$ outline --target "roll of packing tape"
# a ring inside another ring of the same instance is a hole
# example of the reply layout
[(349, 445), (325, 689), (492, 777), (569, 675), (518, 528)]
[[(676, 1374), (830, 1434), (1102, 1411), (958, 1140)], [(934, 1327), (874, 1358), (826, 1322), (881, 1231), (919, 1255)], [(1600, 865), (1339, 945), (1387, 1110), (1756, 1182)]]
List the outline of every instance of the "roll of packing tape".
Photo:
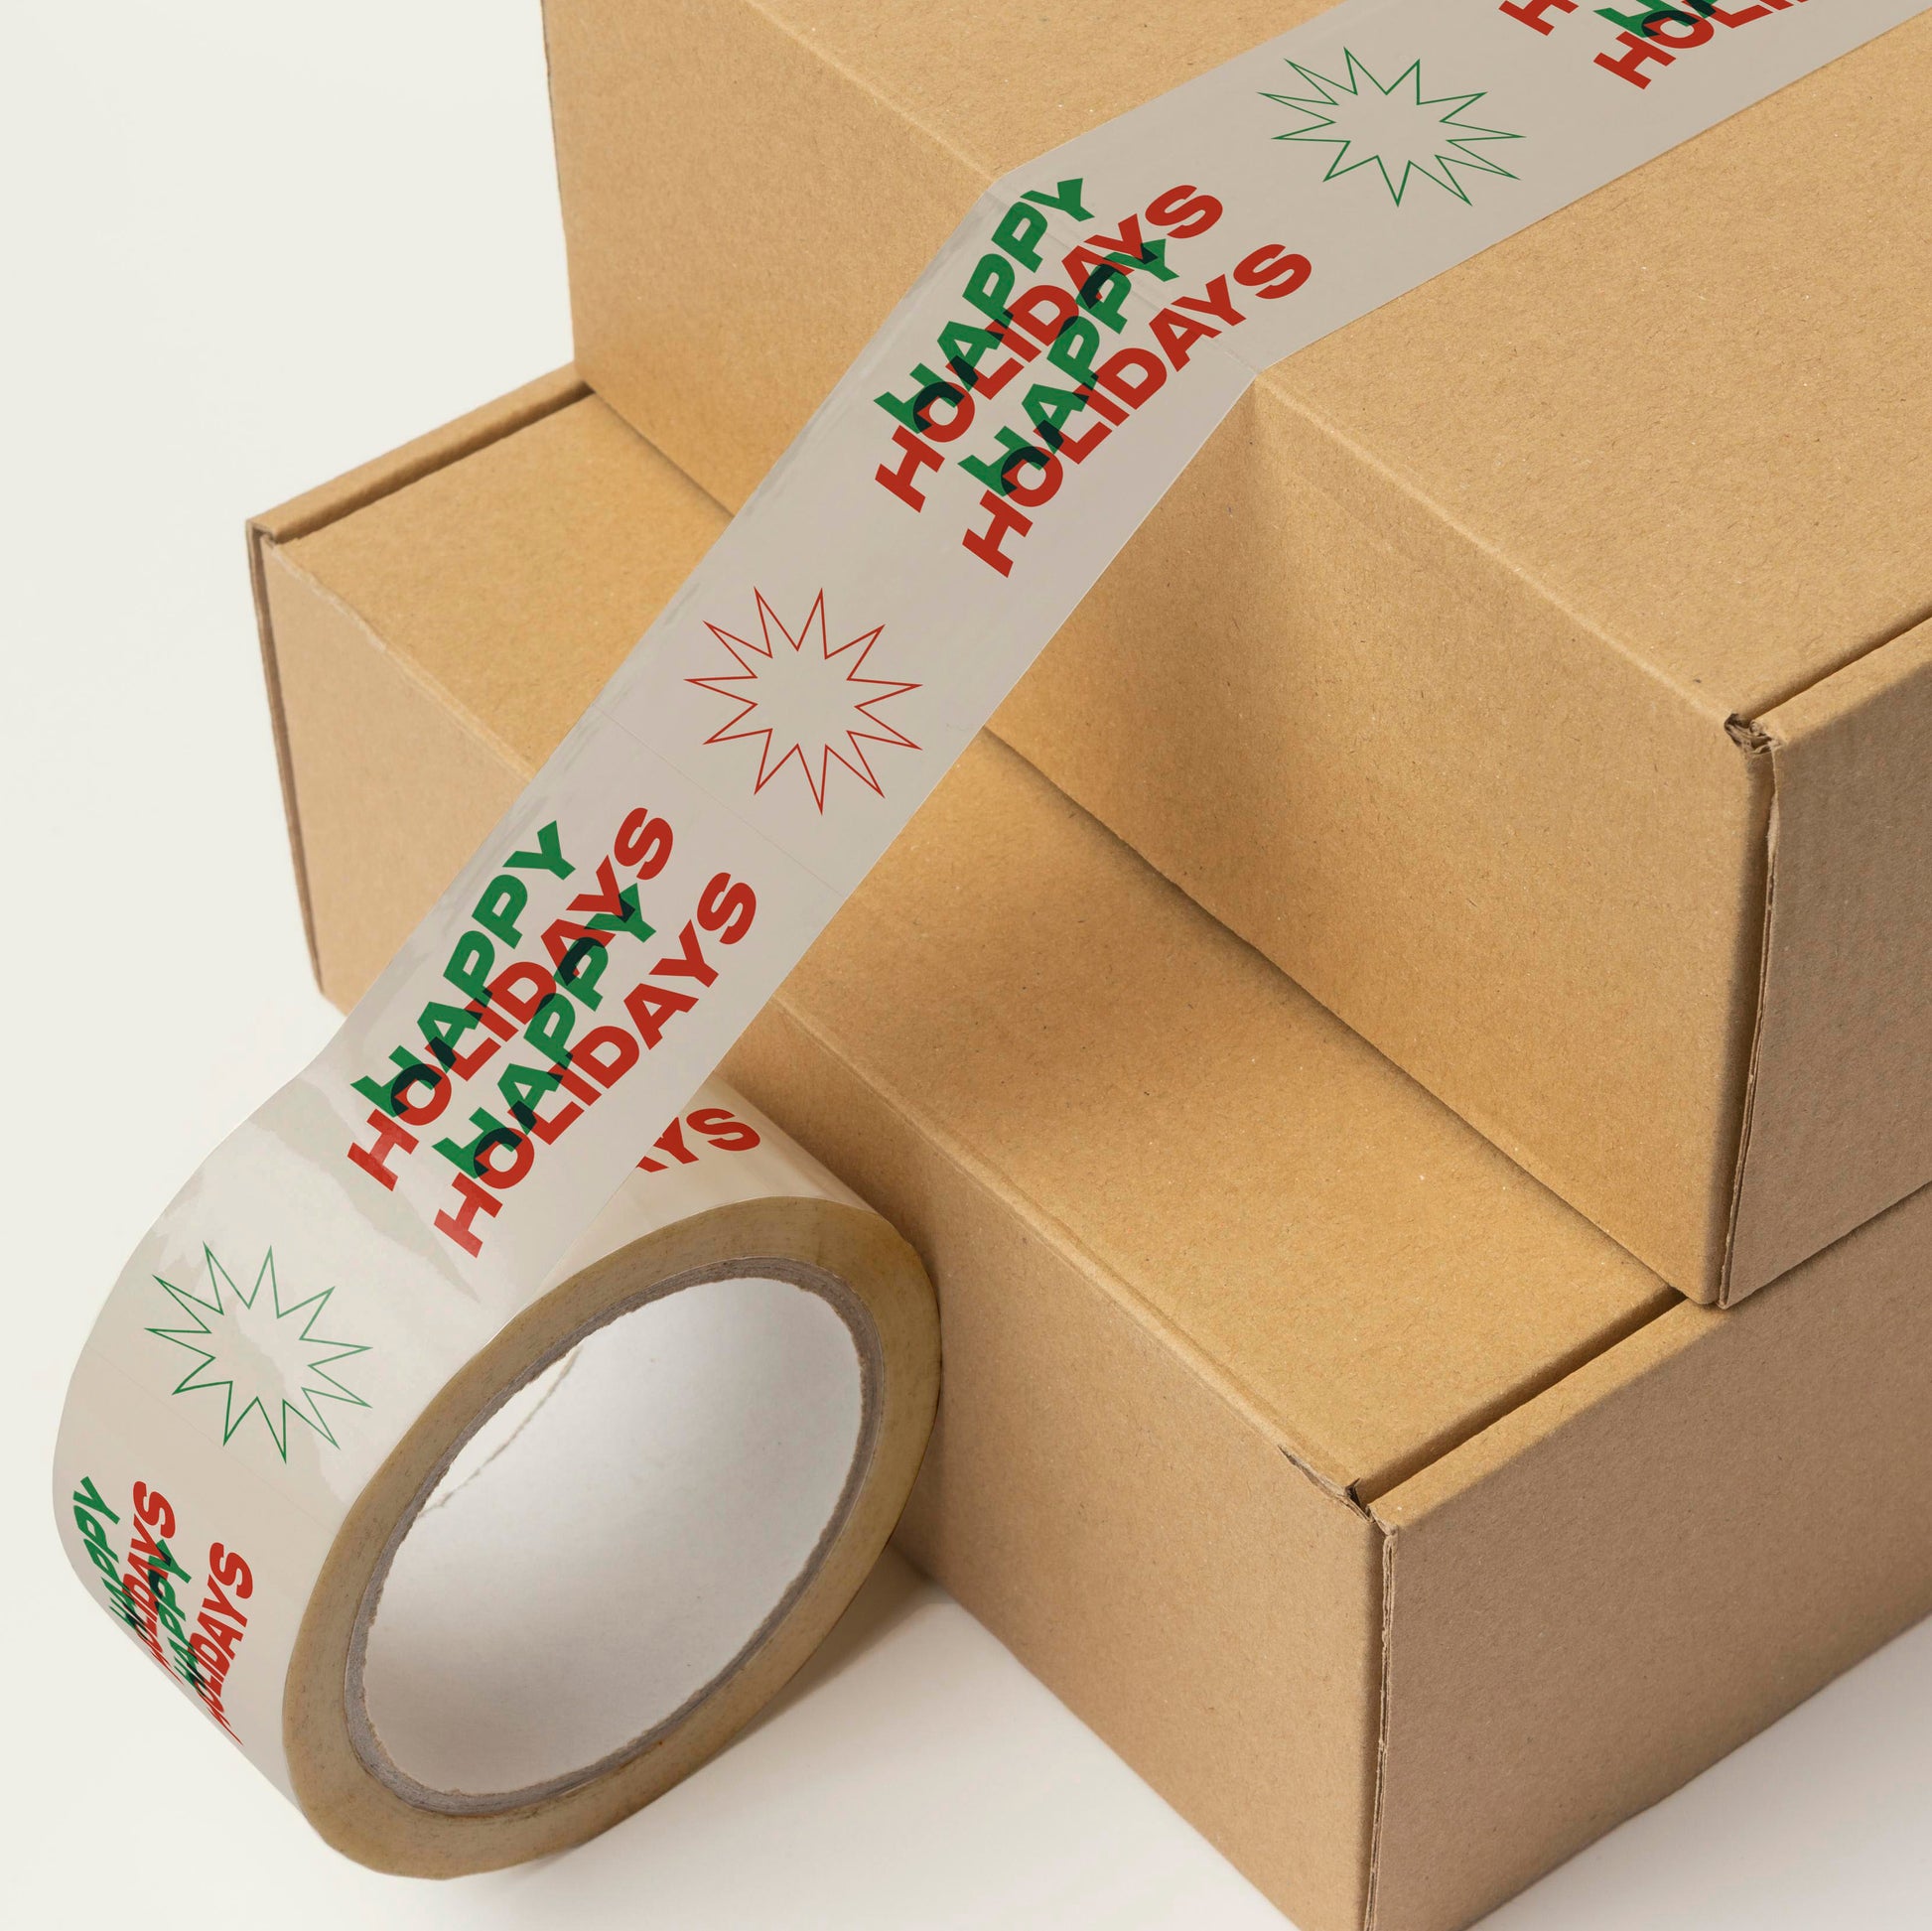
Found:
[[(929, 1432), (938, 1383), (937, 1311), (920, 1261), (891, 1227), (731, 1089), (713, 1082), (680, 1116), (524, 1310), (471, 1350), (430, 1308), (393, 1307), (375, 1341), (341, 1309), (334, 1284), (302, 1278), (299, 1244), (254, 1253), (162, 1252), (131, 1321), (97, 1330), (74, 1381), (58, 1453), (60, 1500), (102, 1601), (342, 1850), (378, 1868), (437, 1876), (496, 1866), (574, 1845), (648, 1801), (726, 1743), (810, 1655), (870, 1570), (898, 1515)], [(399, 1347), (436, 1357), (421, 1399), (365, 1481), (343, 1480), (343, 1453)], [(163, 1367), (175, 1392), (162, 1412), (122, 1363)]]
[[(529, 1856), (586, 1835), (659, 1789), (738, 1725), (823, 1631), (879, 1546), (910, 1478), (933, 1401), (932, 1306), (905, 1248), (766, 1124), (756, 1127), (769, 1175), (749, 1194), (690, 1147), (706, 1116), (749, 1117), (728, 1095), (688, 1099), (1258, 372), (1911, 16), (1928, 0), (1591, 11), (1563, 0), (1346, 0), (1303, 26), (1088, 133), (991, 188), (323, 1054), (209, 1157), (134, 1254), (89, 1341), (68, 1406), (56, 1481), (69, 1555), (107, 1606), (345, 1850), (392, 1868), (462, 1870)], [(723, 1454), (684, 1481), (654, 1426), (677, 1412), (699, 1432), (739, 1413), (761, 1473)], [(732, 1379), (794, 1323), (807, 1393)], [(614, 1361), (653, 1365), (642, 1435)], [(666, 1161), (639, 1178), (636, 1150), (675, 1115)], [(636, 1337), (701, 1309), (674, 1355)], [(626, 1627), (623, 1604), (655, 1578), (673, 1594)], [(705, 1529), (724, 1568), (699, 1566), (683, 1540)], [(773, 1425), (809, 1415), (810, 1451)], [(585, 1476), (554, 1442), (568, 1417)]]

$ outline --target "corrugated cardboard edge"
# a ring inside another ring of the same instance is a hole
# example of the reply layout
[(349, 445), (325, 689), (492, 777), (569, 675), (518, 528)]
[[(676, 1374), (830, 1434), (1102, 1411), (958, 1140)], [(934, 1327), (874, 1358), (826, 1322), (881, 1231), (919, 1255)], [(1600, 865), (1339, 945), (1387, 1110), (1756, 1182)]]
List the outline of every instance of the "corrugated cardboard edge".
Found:
[(322, 971), (265, 573), (267, 546), (289, 542), (402, 487), (583, 398), (590, 391), (572, 364), (563, 366), (377, 459), (248, 520), (245, 531), (258, 637), (290, 847), (312, 972), (321, 985)]
[[(1733, 719), (1727, 728), (1748, 759), (1771, 773), (1771, 802), (1765, 837), (1763, 939), (1719, 1302), (1733, 1306), (1925, 1184), (1922, 1151), (1932, 1140), (1932, 927), (1922, 908), (1932, 897), (1924, 759), (1932, 735), (1932, 619), (1909, 623), (1750, 721)], [(1791, 1001), (1791, 986), (1830, 983), (1838, 996), (1828, 1005)], [(1760, 1101), (1768, 1090), (1777, 1097), (1760, 1124)]]

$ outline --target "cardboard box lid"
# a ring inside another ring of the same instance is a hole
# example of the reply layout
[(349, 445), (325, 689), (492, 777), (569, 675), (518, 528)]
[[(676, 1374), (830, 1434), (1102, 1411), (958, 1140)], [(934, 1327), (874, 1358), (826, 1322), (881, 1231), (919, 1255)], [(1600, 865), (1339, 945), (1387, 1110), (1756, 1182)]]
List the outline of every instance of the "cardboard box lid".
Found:
[[(1917, 211), (1932, 198), (1932, 19), (1916, 19), (1271, 369), (1149, 528), (1003, 711), (995, 728), (1042, 770), (1689, 1295), (1713, 1301), (1746, 1295), (1932, 1176), (1932, 1025), (1909, 986), (1932, 976), (1932, 803), (1904, 771), (1932, 719), (1919, 626), (1932, 607), (1932, 475), (1919, 399), (1932, 391), (1932, 250)], [(729, 504), (741, 500), (976, 195), (1001, 172), (1321, 10), (1307, 0), (1231, 0), (1164, 16), (1109, 0), (880, 13), (860, 0), (723, 0), (710, 8), (546, 0), (579, 360), (601, 394)], [(1835, 823), (1795, 795), (1833, 762), (1804, 742), (1860, 673), (1863, 734), (1887, 740)], [(1262, 517), (1242, 555), (1208, 567), (1236, 513)], [(1199, 673), (1162, 663), (1160, 642), (1184, 631)], [(1129, 766), (1109, 748), (1154, 730), (1156, 754)], [(1252, 778), (1273, 759), (1298, 768), (1272, 788)]]
[[(783, 1005), (871, 1079), (888, 1082), (935, 1136), (979, 1164), (1030, 1226), (1129, 1286), (1146, 1317), (1326, 1486), (1369, 1498), (1657, 1312), (1672, 1297), (1657, 1278), (1515, 1166), (994, 741), (979, 741), (783, 988)], [(268, 602), (285, 571), (315, 586), (501, 758), (507, 782), (545, 755), (725, 521), (724, 513), (599, 401), (557, 391), (563, 405), (335, 520), (266, 550)], [(363, 746), (321, 739), (296, 746), (298, 759), (359, 760)]]

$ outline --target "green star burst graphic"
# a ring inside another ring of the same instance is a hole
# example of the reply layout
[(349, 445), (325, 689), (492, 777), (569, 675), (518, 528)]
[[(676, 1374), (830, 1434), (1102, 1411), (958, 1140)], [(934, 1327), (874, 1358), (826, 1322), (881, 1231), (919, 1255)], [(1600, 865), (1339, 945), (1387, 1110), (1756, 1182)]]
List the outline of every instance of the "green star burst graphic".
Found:
[(1307, 124), (1272, 138), (1335, 147), (1336, 152), (1323, 177), (1324, 182), (1373, 164), (1397, 207), (1401, 206), (1412, 175), (1421, 175), (1467, 204), (1468, 196), (1454, 171), (1466, 169), (1510, 179), (1517, 178), (1493, 160), (1475, 152), (1473, 144), (1521, 139), (1520, 134), (1469, 124), (1459, 117), (1484, 96), (1483, 92), (1424, 97), (1419, 60), (1386, 86), (1350, 52), (1345, 51), (1346, 78), (1332, 80), (1293, 61), (1287, 63), (1311, 91), (1307, 95), (1267, 92), (1262, 96), (1305, 115)]
[(258, 1415), (283, 1461), (287, 1459), (290, 1418), (298, 1419), (333, 1447), (339, 1446), (319, 1403), (332, 1400), (364, 1409), (369, 1405), (328, 1371), (335, 1364), (368, 1350), (366, 1346), (325, 1339), (315, 1327), (336, 1289), (330, 1288), (289, 1307), (282, 1304), (272, 1248), (265, 1255), (253, 1287), (244, 1294), (205, 1244), (208, 1298), (154, 1276), (193, 1325), (150, 1328), (146, 1331), (195, 1355), (195, 1363), (171, 1392), (177, 1395), (217, 1389), (226, 1395), (222, 1442), (227, 1444), (252, 1414)]

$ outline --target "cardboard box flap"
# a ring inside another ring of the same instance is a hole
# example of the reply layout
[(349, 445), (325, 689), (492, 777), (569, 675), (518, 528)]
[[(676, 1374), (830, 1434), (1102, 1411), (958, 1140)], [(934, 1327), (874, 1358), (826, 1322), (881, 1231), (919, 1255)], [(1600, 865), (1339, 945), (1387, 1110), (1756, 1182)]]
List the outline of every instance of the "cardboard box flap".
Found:
[[(1921, 1184), (1932, 1134), (1932, 852), (1920, 812), (1894, 808), (1892, 800), (1927, 797), (1932, 769), (1932, 623), (1927, 621), (1764, 715), (1760, 729), (1776, 774), (1767, 951), (1740, 1176), (1731, 1274), (1753, 1285), (1802, 1261), (1821, 1235), (1848, 1232)], [(1833, 1000), (1805, 1000), (1794, 989), (1830, 985)]]
[(249, 532), (283, 544), (331, 524), (413, 482), (443, 470), (590, 393), (574, 366), (566, 365), (430, 431), (383, 457), (367, 463), (250, 519)]

